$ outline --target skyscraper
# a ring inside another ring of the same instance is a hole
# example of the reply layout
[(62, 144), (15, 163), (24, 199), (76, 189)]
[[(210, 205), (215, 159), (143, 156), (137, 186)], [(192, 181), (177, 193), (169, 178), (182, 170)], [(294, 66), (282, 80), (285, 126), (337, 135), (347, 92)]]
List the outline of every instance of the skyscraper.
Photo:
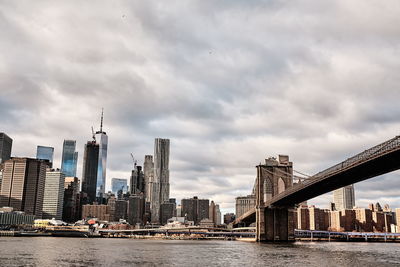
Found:
[(151, 197), (152, 193), (151, 189), (150, 182), (152, 183), (154, 178), (154, 167), (153, 156), (151, 155), (145, 155), (144, 166), (144, 174), (145, 190), (145, 194), (146, 202), (150, 202)]
[(160, 223), (160, 205), (169, 201), (169, 151), (170, 151), (169, 147), (170, 143), (169, 139), (155, 138), (154, 157), (154, 170), (153, 177), (150, 177), (149, 184), (149, 189), (150, 193), (149, 200), (151, 207), (151, 221), (154, 223)]
[(93, 141), (88, 141), (86, 145), (84, 151), (83, 167), (82, 180), (82, 192), (86, 193), (88, 200), (86, 204), (92, 204), (96, 199), (97, 172), (98, 172), (99, 148), (99, 146), (94, 139)]
[(144, 175), (142, 169), (142, 167), (135, 164), (135, 169), (133, 170), (132, 171), (130, 183), (130, 192), (132, 195), (137, 194), (143, 193), (143, 195), (145, 194), (145, 190)]
[(105, 192), (106, 176), (106, 172), (107, 150), (108, 138), (105, 132), (103, 132), (103, 113), (102, 111), (100, 129), (95, 135), (93, 132), (93, 140), (88, 142), (85, 146), (84, 159), (83, 165), (82, 186), (82, 192), (87, 193), (88, 203), (91, 204), (95, 201), (99, 203), (103, 203), (104, 199)]
[(49, 167), (52, 168), (53, 159), (54, 153), (54, 149), (53, 147), (41, 146), (37, 146), (37, 149), (36, 158), (42, 160), (48, 160), (49, 162)]
[(96, 192), (96, 197), (100, 199), (104, 197), (105, 192), (106, 178), (106, 167), (107, 157), (108, 141), (108, 137), (104, 131), (103, 133), (103, 110), (102, 112), (101, 119), (100, 130), (96, 132), (96, 139), (99, 146), (98, 163), (97, 177)]
[(62, 172), (64, 173), (66, 177), (76, 177), (77, 164), (78, 156), (78, 152), (74, 151), (76, 150), (76, 141), (74, 140), (64, 140), (63, 147), (62, 157), (61, 168)]
[(209, 200), (207, 199), (200, 199), (199, 200), (197, 196), (192, 197), (194, 198), (186, 199), (182, 199), (181, 202), (181, 215), (185, 217), (189, 221), (193, 221), (196, 226), (200, 221), (209, 217)]
[(333, 201), (336, 210), (348, 209), (352, 209), (355, 205), (355, 199), (354, 186), (350, 185), (333, 191)]
[(124, 194), (125, 193), (127, 192), (127, 180), (122, 178), (112, 178), (112, 192), (116, 194), (117, 194), (119, 190), (122, 190)]
[(42, 215), (43, 202), (47, 164), (40, 160), (28, 158), (13, 158), (4, 162), (4, 168), (2, 186), (0, 196), (0, 207), (5, 206), (12, 207), (17, 211), (23, 211), (27, 214), (36, 216), (41, 219)]
[(67, 222), (74, 222), (80, 219), (80, 215), (79, 213), (80, 207), (79, 180), (77, 177), (65, 177), (64, 186), (63, 212), (62, 219)]
[(12, 147), (12, 141), (13, 141), (9, 136), (4, 133), (1, 132), (0, 135), (0, 164), (9, 159), (10, 159)]
[(43, 203), (43, 219), (50, 219), (54, 218), (58, 220), (62, 219), (63, 208), (64, 190), (65, 175), (58, 169), (56, 170), (51, 170), (49, 169), (46, 173), (45, 185)]

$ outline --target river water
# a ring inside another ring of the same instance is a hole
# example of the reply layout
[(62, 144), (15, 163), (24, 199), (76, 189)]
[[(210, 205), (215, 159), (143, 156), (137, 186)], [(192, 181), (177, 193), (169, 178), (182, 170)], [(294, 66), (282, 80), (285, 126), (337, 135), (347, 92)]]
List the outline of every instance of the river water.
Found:
[(298, 242), (290, 244), (264, 244), (235, 241), (202, 241), (172, 240), (143, 240), (110, 238), (104, 239), (38, 237), (0, 237), (0, 266), (132, 266), (136, 265), (151, 266), (269, 266), (389, 266), (400, 265), (400, 243), (369, 243), (323, 242)]

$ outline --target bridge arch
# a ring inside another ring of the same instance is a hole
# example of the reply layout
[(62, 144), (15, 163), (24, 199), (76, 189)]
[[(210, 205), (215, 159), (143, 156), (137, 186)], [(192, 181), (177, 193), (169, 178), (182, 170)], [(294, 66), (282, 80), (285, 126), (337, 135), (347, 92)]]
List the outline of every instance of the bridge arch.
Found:
[(285, 191), (286, 187), (284, 180), (280, 177), (278, 180), (278, 194), (284, 191)]
[(264, 179), (263, 187), (264, 195), (264, 202), (272, 198), (273, 194), (273, 188), (271, 180), (269, 178), (265, 178), (267, 179)]

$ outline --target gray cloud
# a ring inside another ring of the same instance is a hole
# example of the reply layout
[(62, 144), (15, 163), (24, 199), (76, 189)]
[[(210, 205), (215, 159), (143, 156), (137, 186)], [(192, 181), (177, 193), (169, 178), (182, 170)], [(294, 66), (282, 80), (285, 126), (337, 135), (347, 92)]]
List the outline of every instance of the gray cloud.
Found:
[[(109, 136), (108, 181), (113, 177), (129, 177), (131, 166), (129, 153), (133, 153), (141, 162), (146, 154), (153, 154), (153, 138), (161, 137), (171, 138), (171, 194), (179, 198), (195, 195), (212, 198), (221, 204), (225, 212), (234, 208), (234, 197), (250, 193), (255, 177), (255, 166), (266, 157), (281, 154), (289, 154), (297, 170), (313, 174), (350, 156), (396, 135), (400, 126), (399, 107), (399, 74), (400, 6), (394, 1), (386, 1), (378, 4), (367, 1), (318, 2), (314, 1), (211, 1), (170, 2), (150, 1), (109, 1), (55, 3), (44, 1), (39, 3), (15, 2), (2, 3), (0, 10), (1, 49), (0, 60), (0, 129), (14, 138), (13, 155), (34, 156), (36, 145), (50, 145), (56, 148), (56, 166), (59, 162), (63, 138), (77, 139), (81, 157), (85, 141), (90, 140), (91, 126), (98, 128), (100, 108), (105, 107), (105, 128)], [(398, 188), (398, 171), (355, 185), (359, 205), (380, 200), (399, 207), (400, 202), (393, 188)], [(330, 194), (309, 201), (322, 206), (330, 201)]]

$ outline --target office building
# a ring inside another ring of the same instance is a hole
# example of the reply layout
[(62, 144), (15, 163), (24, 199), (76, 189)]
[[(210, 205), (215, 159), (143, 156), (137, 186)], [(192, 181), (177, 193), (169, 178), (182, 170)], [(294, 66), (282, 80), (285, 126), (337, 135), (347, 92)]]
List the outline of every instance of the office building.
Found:
[(80, 219), (80, 213), (79, 215), (80, 205), (80, 198), (79, 187), (80, 189), (79, 179), (76, 177), (65, 177), (64, 188), (64, 199), (62, 220), (68, 222), (74, 222)]
[(129, 197), (128, 206), (128, 211), (127, 213), (128, 217), (128, 221), (131, 225), (135, 226), (138, 225), (142, 225), (144, 224), (145, 204), (145, 199), (143, 194), (139, 194), (141, 195), (134, 195)]
[(107, 134), (103, 130), (103, 110), (102, 112), (101, 119), (100, 130), (96, 132), (96, 137), (97, 143), (99, 146), (98, 160), (98, 164), (96, 190), (96, 196), (99, 200), (103, 201), (104, 196), (105, 192), (106, 178), (106, 168), (107, 158), (108, 142), (108, 138)]
[(153, 176), (151, 180), (149, 180), (149, 189), (150, 193), (149, 200), (151, 207), (151, 221), (154, 223), (160, 223), (160, 204), (168, 202), (169, 198), (169, 159), (170, 143), (169, 139), (155, 138), (154, 157), (154, 171)]
[(255, 195), (250, 195), (246, 196), (243, 196), (235, 198), (236, 204), (235, 206), (236, 210), (236, 218), (240, 217), (241, 216), (248, 211), (255, 208), (255, 206), (256, 200)]
[(119, 191), (121, 190), (123, 194), (127, 192), (127, 187), (128, 189), (127, 183), (127, 179), (119, 178), (112, 178), (112, 191), (114, 194), (118, 194), (118, 190)]
[(44, 191), (43, 204), (43, 214), (42, 219), (51, 219), (53, 218), (57, 220), (62, 220), (64, 195), (65, 175), (58, 169), (56, 170), (52, 169), (48, 169), (46, 172), (45, 187)]
[(219, 204), (216, 204), (216, 223), (215, 221), (216, 226), (219, 225), (223, 224), (222, 223), (222, 213), (221, 213)]
[(208, 218), (216, 225), (220, 225), (221, 223), (221, 214), (220, 210), (219, 205), (214, 203), (214, 201), (211, 201), (209, 208), (209, 216)]
[(46, 173), (46, 163), (40, 160), (28, 158), (13, 158), (4, 162), (4, 166), (2, 186), (0, 194), (0, 207), (4, 206), (11, 207), (16, 211), (23, 211), (28, 215), (34, 215), (38, 218), (42, 218), (44, 192)]
[(94, 139), (93, 141), (88, 141), (85, 146), (84, 153), (83, 165), (82, 184), (82, 192), (87, 193), (87, 203), (83, 204), (93, 204), (96, 200), (97, 173), (98, 171), (99, 149), (99, 146)]
[(54, 148), (53, 147), (41, 146), (37, 146), (36, 158), (41, 160), (45, 160), (49, 162), (48, 165), (51, 169), (52, 168), (54, 152)]
[(62, 157), (61, 168), (62, 172), (67, 176), (65, 177), (76, 177), (77, 164), (78, 158), (78, 152), (76, 152), (76, 141), (74, 140), (64, 140), (63, 147)]
[(193, 221), (196, 226), (200, 221), (209, 217), (209, 200), (207, 199), (199, 199), (197, 198), (199, 197), (195, 196), (193, 198), (187, 199), (182, 199), (181, 202), (182, 216), (187, 218), (186, 219), (189, 221)]
[(333, 202), (336, 210), (348, 209), (352, 209), (355, 205), (355, 199), (354, 186), (350, 185), (333, 191)]
[(165, 202), (167, 203), (162, 203), (160, 209), (160, 221), (161, 225), (165, 225), (170, 218), (175, 217), (175, 210), (176, 204), (171, 202)]
[(127, 219), (127, 213), (128, 201), (124, 200), (117, 200), (116, 199), (115, 204), (114, 221), (118, 221), (121, 219)]
[(154, 167), (153, 156), (151, 155), (145, 155), (143, 170), (144, 172), (145, 194), (146, 202), (150, 202), (151, 195), (152, 193), (150, 185), (150, 181), (153, 182), (154, 178)]
[(130, 181), (130, 193), (133, 195), (142, 193), (145, 194), (145, 187), (144, 174), (142, 170), (142, 167), (135, 164), (134, 169), (135, 170), (132, 170)]
[(13, 140), (6, 134), (1, 132), (0, 135), (0, 164), (10, 159), (11, 155), (12, 145)]

